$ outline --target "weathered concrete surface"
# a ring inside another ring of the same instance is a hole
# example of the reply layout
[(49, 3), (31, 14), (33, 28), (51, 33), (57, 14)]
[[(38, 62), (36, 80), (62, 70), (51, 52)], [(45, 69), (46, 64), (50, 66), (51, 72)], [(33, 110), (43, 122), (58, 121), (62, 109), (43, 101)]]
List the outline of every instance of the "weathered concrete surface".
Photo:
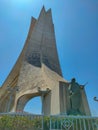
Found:
[[(20, 87), (18, 92), (14, 91), (12, 96), (13, 96), (10, 107), (10, 111), (23, 111), (24, 107), (28, 101), (32, 98), (36, 96), (41, 96), (41, 95), (38, 90), (39, 86), (42, 90), (46, 90), (48, 87), (51, 91), (48, 94), (44, 96), (44, 100), (43, 104), (44, 108), (44, 114), (58, 114), (63, 112), (67, 114), (67, 110), (70, 108), (68, 94), (67, 90), (68, 88), (68, 83), (67, 81), (63, 79), (61, 69), (59, 63), (57, 51), (55, 38), (54, 27), (52, 20), (51, 10), (50, 9), (46, 12), (44, 8), (44, 6), (39, 16), (38, 20), (37, 20), (33, 18), (32, 17), (31, 24), (27, 39), (22, 52), (11, 72), (7, 78), (3, 85), (0, 89), (0, 103), (2, 107), (0, 107), (0, 111), (3, 112), (9, 111), (7, 110), (8, 104), (8, 102), (10, 102), (11, 93), (8, 93), (7, 88), (9, 85), (12, 89), (16, 86)], [(83, 102), (86, 106), (82, 106), (84, 113), (88, 112), (88, 116), (90, 114), (88, 104), (84, 101), (85, 100), (87, 101), (86, 96), (83, 101)], [(60, 84), (60, 82), (62, 82), (67, 85), (63, 88)], [(83, 94), (85, 93), (84, 91)], [(86, 107), (87, 109), (84, 108)]]

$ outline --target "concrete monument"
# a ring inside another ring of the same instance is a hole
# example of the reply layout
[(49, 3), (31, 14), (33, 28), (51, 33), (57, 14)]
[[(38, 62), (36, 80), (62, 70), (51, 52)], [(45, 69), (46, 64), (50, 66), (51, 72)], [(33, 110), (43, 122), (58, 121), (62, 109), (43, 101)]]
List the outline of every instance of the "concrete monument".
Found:
[[(67, 81), (63, 78), (59, 62), (56, 45), (54, 26), (52, 19), (51, 9), (50, 8), (47, 12), (44, 7), (43, 7), (39, 16), (38, 19), (32, 18), (30, 28), (26, 42), (22, 51), (15, 65), (9, 75), (0, 89), (0, 112), (19, 112), (23, 111), (24, 108), (26, 104), (30, 99), (35, 97), (37, 96), (41, 96), (43, 100), (42, 103), (43, 109), (43, 113), (46, 114), (58, 114), (63, 113), (67, 114), (73, 105), (70, 104), (69, 92), (68, 87), (69, 89), (69, 82)], [(79, 93), (81, 93), (81, 106), (79, 106), (79, 110), (86, 115), (90, 115), (90, 112), (86, 96), (85, 91), (83, 88)], [(8, 92), (7, 86), (11, 87), (10, 88)], [(17, 89), (16, 88), (18, 87), (18, 91), (16, 91)]]

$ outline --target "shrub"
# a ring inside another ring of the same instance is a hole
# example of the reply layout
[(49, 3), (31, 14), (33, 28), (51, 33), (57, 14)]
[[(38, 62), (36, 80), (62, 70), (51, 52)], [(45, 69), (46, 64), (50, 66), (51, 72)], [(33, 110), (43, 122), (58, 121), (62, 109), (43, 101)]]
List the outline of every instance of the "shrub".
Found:
[(22, 116), (1, 116), (0, 119), (0, 130), (8, 130), (6, 129), (11, 130), (18, 130), (16, 129), (20, 130), (24, 129), (22, 130), (27, 130), (32, 128), (32, 129), (36, 127), (40, 128), (39, 127), (41, 126), (41, 122), (40, 124), (41, 120), (37, 119), (30, 119), (30, 117)]

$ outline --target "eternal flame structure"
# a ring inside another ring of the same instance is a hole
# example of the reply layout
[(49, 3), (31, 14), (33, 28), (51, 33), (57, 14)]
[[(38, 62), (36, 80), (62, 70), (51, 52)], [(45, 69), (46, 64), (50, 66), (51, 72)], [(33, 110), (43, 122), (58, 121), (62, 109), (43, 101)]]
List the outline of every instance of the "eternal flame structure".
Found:
[[(22, 112), (26, 104), (30, 99), (35, 97), (37, 96), (41, 96), (42, 98), (43, 114), (49, 115), (52, 114), (58, 114), (63, 113), (67, 114), (71, 107), (68, 89), (69, 87), (69, 82), (67, 81), (63, 78), (60, 66), (57, 52), (55, 36), (54, 27), (52, 19), (51, 9), (47, 10), (46, 12), (44, 7), (43, 7), (39, 16), (38, 19), (32, 18), (29, 33), (23, 49), (15, 65), (9, 75), (0, 89), (0, 112)], [(82, 97), (81, 106), (78, 110), (85, 115), (90, 115), (90, 112), (86, 96), (85, 91), (84, 89), (81, 89), (81, 93)], [(18, 86), (18, 92), (17, 90), (16, 92), (17, 88)]]

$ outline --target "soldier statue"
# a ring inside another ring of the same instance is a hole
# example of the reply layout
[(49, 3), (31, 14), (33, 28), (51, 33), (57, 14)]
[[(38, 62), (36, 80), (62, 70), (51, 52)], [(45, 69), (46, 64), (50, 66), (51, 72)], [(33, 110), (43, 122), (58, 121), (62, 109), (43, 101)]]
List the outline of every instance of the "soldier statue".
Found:
[(82, 85), (80, 85), (77, 83), (75, 78), (72, 78), (71, 83), (69, 83), (69, 89), (68, 87), (69, 92), (70, 102), (70, 109), (68, 113), (68, 115), (82, 115), (81, 111), (80, 113), (80, 108), (82, 100), (81, 89), (83, 89), (84, 86)]

